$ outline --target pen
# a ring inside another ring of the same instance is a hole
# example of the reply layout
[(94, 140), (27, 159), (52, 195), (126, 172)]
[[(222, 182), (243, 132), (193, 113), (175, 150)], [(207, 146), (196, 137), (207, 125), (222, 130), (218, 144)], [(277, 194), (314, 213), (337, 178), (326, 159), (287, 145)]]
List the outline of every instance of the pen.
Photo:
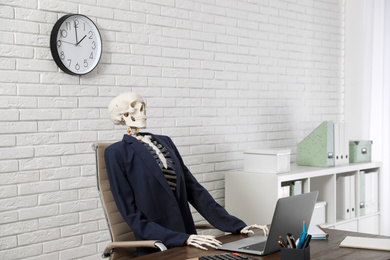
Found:
[(278, 242), (281, 247), (286, 248), (286, 246), (279, 240)]
[(300, 236), (298, 245), (297, 246), (298, 249), (302, 249), (303, 247), (303, 245), (307, 235), (306, 230), (305, 221), (303, 221), (303, 230)]
[(287, 233), (287, 240), (290, 245), (291, 248), (296, 248), (295, 240), (291, 233)]
[(309, 244), (311, 240), (311, 236), (312, 237), (309, 233), (309, 236), (308, 234), (304, 242), (302, 249), (303, 249), (309, 246)]
[(328, 234), (320, 225), (316, 225), (318, 228), (326, 234), (325, 237), (328, 238)]
[(288, 245), (287, 244), (283, 239), (281, 235), (279, 235), (279, 239), (284, 245)]

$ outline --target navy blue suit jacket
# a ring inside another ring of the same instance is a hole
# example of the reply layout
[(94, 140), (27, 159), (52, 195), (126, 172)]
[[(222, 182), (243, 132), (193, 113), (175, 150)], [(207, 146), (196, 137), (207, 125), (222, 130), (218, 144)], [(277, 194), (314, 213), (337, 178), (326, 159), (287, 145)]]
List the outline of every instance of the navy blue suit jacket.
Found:
[[(105, 161), (112, 192), (116, 203), (120, 212), (135, 234), (137, 240), (144, 240), (155, 239), (160, 240), (168, 247), (182, 246), (191, 234), (197, 234), (188, 202), (213, 226), (225, 232), (236, 233), (246, 225), (243, 221), (227, 213), (225, 209), (216, 202), (205, 188), (200, 185), (184, 164), (176, 147), (168, 136), (152, 135), (155, 140), (167, 148), (174, 162), (177, 178), (176, 197), (170, 188), (160, 168), (151, 154), (140, 141), (130, 135), (124, 135), (123, 140), (113, 144), (105, 150)], [(137, 250), (139, 255), (150, 253), (150, 249), (142, 248)]]

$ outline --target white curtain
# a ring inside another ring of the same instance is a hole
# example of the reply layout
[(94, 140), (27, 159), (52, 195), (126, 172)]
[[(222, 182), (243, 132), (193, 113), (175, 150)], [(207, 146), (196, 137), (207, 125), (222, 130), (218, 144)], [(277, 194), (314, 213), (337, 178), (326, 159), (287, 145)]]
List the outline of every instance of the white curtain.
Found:
[(381, 218), (381, 233), (385, 235), (390, 235), (390, 127), (390, 31), (390, 0), (366, 0), (366, 20), (365, 37), (366, 41), (365, 46), (365, 86), (370, 94), (367, 101), (370, 102), (370, 111), (369, 134), (371, 140), (373, 140), (372, 152), (373, 160), (382, 162), (382, 166), (380, 186), (380, 206), (382, 211)]

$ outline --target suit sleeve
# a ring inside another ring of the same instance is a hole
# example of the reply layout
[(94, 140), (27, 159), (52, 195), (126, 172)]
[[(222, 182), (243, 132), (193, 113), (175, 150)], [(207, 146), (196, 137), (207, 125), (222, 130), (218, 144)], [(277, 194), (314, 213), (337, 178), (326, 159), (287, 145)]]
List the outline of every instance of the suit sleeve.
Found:
[(126, 171), (123, 153), (109, 147), (105, 150), (105, 159), (111, 190), (118, 209), (125, 220), (135, 233), (138, 240), (160, 240), (168, 247), (180, 246), (184, 245), (189, 236), (189, 234), (179, 232), (175, 232), (164, 227), (152, 221), (150, 221), (143, 215), (141, 211), (137, 209), (134, 193), (132, 188), (126, 177)]
[(218, 203), (214, 199), (210, 194), (195, 178), (184, 164), (182, 159), (176, 147), (173, 142), (169, 139), (170, 143), (175, 151), (176, 155), (179, 159), (184, 173), (186, 185), (188, 200), (191, 204), (210, 224), (219, 229), (225, 232), (237, 233), (247, 225), (244, 222), (236, 217), (231, 215)]

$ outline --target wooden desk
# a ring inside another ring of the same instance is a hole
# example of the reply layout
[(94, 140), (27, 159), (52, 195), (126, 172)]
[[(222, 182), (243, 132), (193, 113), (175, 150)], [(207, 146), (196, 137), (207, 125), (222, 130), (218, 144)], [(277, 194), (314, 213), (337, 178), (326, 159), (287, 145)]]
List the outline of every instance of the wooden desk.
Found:
[[(390, 252), (388, 251), (367, 250), (350, 248), (340, 248), (339, 244), (346, 236), (351, 235), (369, 237), (382, 237), (380, 236), (360, 233), (337, 230), (327, 229), (326, 230), (330, 237), (326, 240), (312, 240), (310, 244), (311, 259), (365, 259), (386, 260), (390, 260)], [(157, 259), (162, 260), (166, 259), (173, 260), (183, 260), (208, 255), (222, 254), (228, 252), (220, 250), (210, 249), (206, 251), (195, 248), (195, 247), (184, 246), (171, 249), (161, 252), (156, 253), (136, 258), (140, 260), (153, 260)], [(226, 235), (218, 238), (221, 242), (225, 243), (233, 241), (238, 239), (248, 237), (243, 235)], [(256, 259), (275, 259), (280, 260), (280, 251), (269, 255), (263, 256), (246, 255), (249, 257)]]

